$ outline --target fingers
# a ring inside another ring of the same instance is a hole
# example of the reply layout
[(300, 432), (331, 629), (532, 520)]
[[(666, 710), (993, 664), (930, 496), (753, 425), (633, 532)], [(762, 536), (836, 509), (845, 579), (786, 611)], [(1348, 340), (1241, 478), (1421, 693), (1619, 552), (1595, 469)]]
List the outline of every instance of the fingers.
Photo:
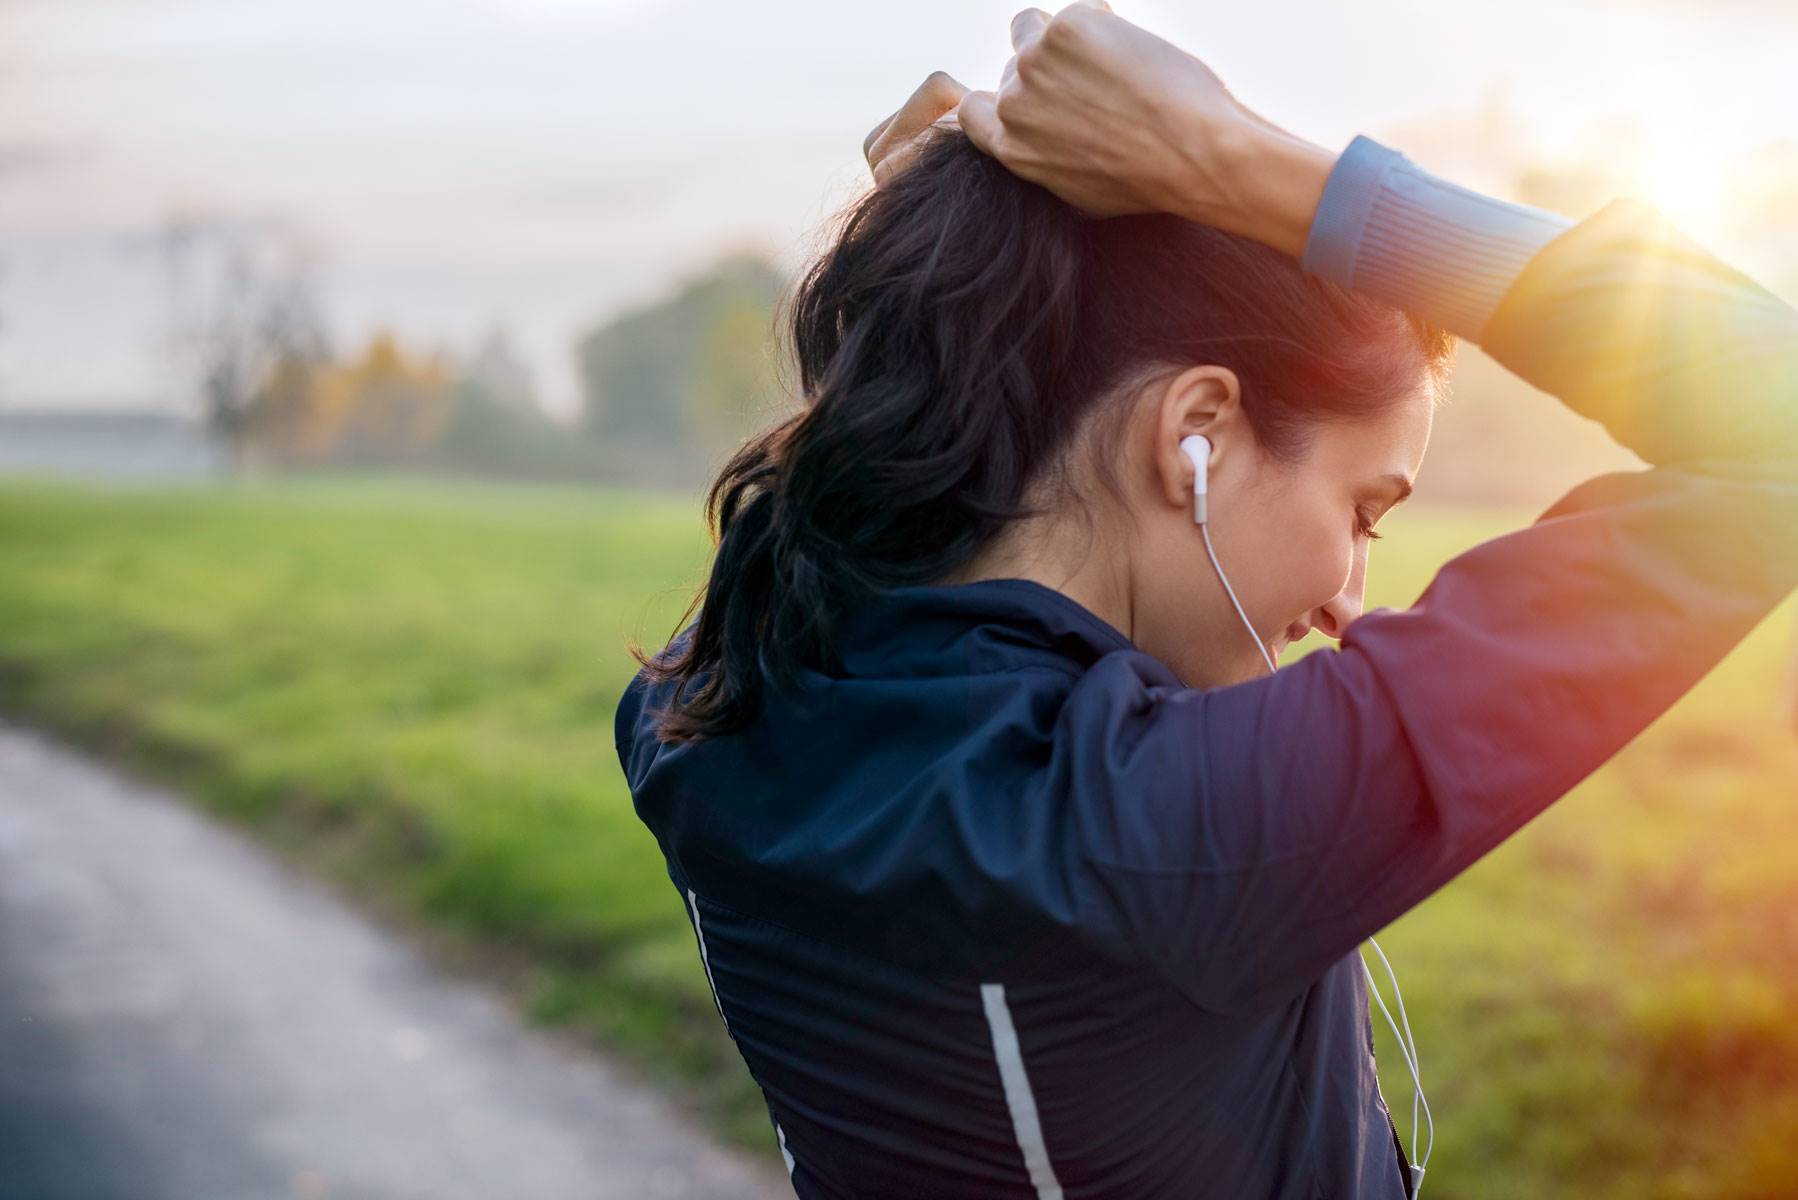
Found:
[(1051, 19), (1049, 13), (1037, 8), (1027, 8), (1016, 14), (1011, 21), (1011, 39), (1015, 52), (1022, 52), (1026, 47), (1039, 39)]
[[(918, 113), (934, 107), (938, 113), (954, 106), (967, 89), (946, 72), (938, 71), (928, 76), (901, 108), (874, 126), (864, 139), (863, 145), (864, 157), (874, 162), (874, 149), (880, 138), (902, 118), (915, 118)], [(920, 126), (929, 123), (929, 119), (915, 122)]]
[(998, 158), (1003, 131), (996, 110), (996, 97), (992, 91), (977, 90), (968, 92), (962, 99), (957, 111), (960, 127), (971, 142), (991, 157)]
[(900, 164), (896, 161), (885, 168), (882, 161), (898, 152), (926, 128), (954, 109), (969, 90), (944, 71), (936, 71), (931, 74), (893, 115), (870, 131), (863, 143), (864, 155), (877, 182)]
[(896, 114), (892, 114), (877, 123), (864, 139), (863, 144), (864, 157), (872, 164), (872, 147), (880, 135), (887, 127)]
[[(933, 124), (958, 124), (973, 143), (997, 159), (1004, 132), (997, 115), (995, 92), (972, 92), (941, 70), (931, 74), (896, 112), (869, 131), (863, 142), (863, 151), (877, 186), (908, 162), (916, 153), (918, 136)], [(1033, 7), (1021, 10), (1011, 19), (1010, 32), (1014, 53), (1002, 71), (1001, 89), (1015, 79), (1018, 56), (1041, 39), (1053, 18), (1045, 10)], [(1065, 8), (1091, 9), (1111, 13), (1107, 0), (1076, 0)]]
[(1000, 80), (997, 90), (1004, 91), (1012, 82), (1016, 78), (1018, 66), (1018, 55), (1014, 53), (1006, 62), (1002, 69)]

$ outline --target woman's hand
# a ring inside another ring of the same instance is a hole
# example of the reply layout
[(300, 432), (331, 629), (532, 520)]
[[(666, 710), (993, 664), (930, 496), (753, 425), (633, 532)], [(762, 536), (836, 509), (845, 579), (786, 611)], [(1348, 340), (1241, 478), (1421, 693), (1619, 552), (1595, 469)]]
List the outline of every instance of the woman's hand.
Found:
[(968, 92), (967, 88), (942, 71), (932, 73), (894, 114), (874, 127), (864, 140), (864, 153), (877, 187), (881, 186), (914, 157), (918, 148), (917, 136), (932, 124), (955, 121), (957, 106)]
[(1282, 130), (1242, 105), (1201, 60), (1115, 15), (1102, 0), (1079, 0), (1052, 16), (1040, 9), (1025, 9), (1010, 25), (1014, 51), (997, 92), (973, 91), (961, 96), (955, 118), (971, 140), (1019, 176), (1039, 183), (1089, 215), (1101, 217), (1151, 211), (1168, 212), (1255, 238), (1298, 257), (1336, 155)]

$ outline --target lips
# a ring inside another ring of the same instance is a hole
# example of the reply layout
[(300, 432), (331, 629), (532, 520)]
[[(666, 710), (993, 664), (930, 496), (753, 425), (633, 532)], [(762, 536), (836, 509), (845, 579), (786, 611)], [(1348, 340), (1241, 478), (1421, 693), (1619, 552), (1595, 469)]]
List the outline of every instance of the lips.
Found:
[(1281, 654), (1289, 645), (1301, 639), (1308, 634), (1311, 625), (1296, 622), (1289, 626), (1279, 642), (1271, 644), (1269, 648), (1273, 661), (1277, 664)]

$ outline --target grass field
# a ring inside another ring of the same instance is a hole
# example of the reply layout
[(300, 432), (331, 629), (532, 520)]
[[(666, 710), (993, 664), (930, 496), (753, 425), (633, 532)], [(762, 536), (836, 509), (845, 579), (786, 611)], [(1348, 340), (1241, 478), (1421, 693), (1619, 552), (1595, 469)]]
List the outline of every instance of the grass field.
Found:
[[(694, 502), (639, 493), (341, 480), (226, 487), (109, 490), (17, 483), (0, 486), (0, 707), (176, 785), (347, 887), (442, 950), (508, 980), (536, 1018), (594, 1033), (693, 1104), (724, 1134), (776, 1156), (766, 1112), (719, 1024), (681, 906), (652, 839), (634, 818), (610, 738), (613, 705), (634, 669), (624, 638), (659, 647), (702, 577), (710, 548)], [(1545, 1197), (1759, 1200), (1798, 1193), (1798, 740), (1780, 723), (1776, 695), (1794, 616), (1789, 602), (1662, 721), (1558, 805), (1380, 937), (1400, 975), (1438, 1128), (1426, 1194), (1440, 1200)], [(1400, 511), (1381, 524), (1368, 604), (1408, 605), (1447, 556), (1534, 514)], [(1395, 1045), (1375, 1016), (1385, 1092), (1408, 1144), (1411, 1090)]]

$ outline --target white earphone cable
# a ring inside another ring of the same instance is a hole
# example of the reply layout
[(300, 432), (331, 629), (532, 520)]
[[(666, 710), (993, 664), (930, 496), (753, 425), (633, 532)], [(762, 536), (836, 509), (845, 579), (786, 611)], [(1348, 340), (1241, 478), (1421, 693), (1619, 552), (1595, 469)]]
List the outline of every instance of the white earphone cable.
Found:
[[(1414, 1083), (1411, 1179), (1413, 1200), (1420, 1192), (1428, 1161), (1433, 1150), (1434, 1124), (1421, 1082), (1415, 1039), (1411, 1032), (1395, 972), (1377, 942), (1371, 937), (1367, 940), (1372, 944), (1392, 983), (1404, 1028), (1402, 1035), (1387, 1006), (1364, 957), (1359, 957), (1371, 992), (1392, 1031)], [(1199, 525), (1206, 550), (1215, 571), (1239, 617), (1253, 639), (1270, 673), (1277, 673), (1277, 666), (1243, 609), (1219, 562), (1210, 538), (1202, 482), (1205, 465), (1203, 455), (1209, 450), (1209, 442), (1195, 436), (1182, 444), (1182, 450), (1188, 450), (1188, 441), (1202, 444), (1203, 449), (1189, 451), (1195, 467), (1195, 522)], [(1428, 1134), (1422, 1161), (1417, 1161), (1418, 1109), (1420, 1103)]]
[(1275, 672), (1277, 667), (1243, 610), (1219, 564), (1209, 536), (1208, 522), (1199, 524), (1208, 554), (1222, 584), (1244, 625), (1250, 633), (1270, 672)]
[[(1419, 1061), (1415, 1038), (1411, 1031), (1395, 972), (1376, 940), (1370, 937), (1369, 942), (1379, 957), (1393, 985), (1404, 1031), (1401, 1035), (1397, 1024), (1393, 1023), (1390, 1012), (1386, 1007), (1364, 958), (1362, 964), (1370, 987), (1398, 1042), (1414, 1080), (1412, 1159), (1416, 1175), (1420, 1179), (1433, 1147), (1433, 1119), (1421, 1086)], [(1421, 1102), (1429, 1132), (1422, 1160), (1417, 1159), (1418, 1106)], [(1410, 1042), (1408, 1052), (1405, 1045), (1407, 1037)]]

